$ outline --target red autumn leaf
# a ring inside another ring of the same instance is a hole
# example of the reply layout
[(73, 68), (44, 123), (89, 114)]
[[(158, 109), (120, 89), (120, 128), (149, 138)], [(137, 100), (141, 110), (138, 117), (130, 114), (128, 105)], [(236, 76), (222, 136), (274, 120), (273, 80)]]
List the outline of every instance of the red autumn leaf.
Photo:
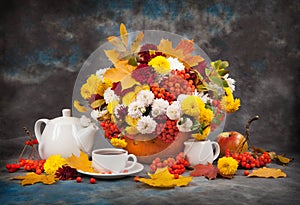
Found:
[(189, 174), (194, 177), (200, 176), (203, 176), (209, 179), (209, 180), (214, 179), (216, 178), (218, 173), (218, 169), (214, 166), (211, 164), (209, 163), (206, 165), (199, 164), (193, 167), (195, 169)]

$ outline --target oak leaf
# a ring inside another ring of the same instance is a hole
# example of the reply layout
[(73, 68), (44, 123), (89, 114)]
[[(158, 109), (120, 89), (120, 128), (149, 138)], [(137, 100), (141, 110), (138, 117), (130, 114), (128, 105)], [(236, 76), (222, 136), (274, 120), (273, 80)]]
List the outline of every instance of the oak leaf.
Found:
[(199, 164), (193, 167), (195, 169), (189, 174), (194, 177), (203, 176), (209, 179), (209, 180), (214, 179), (216, 178), (218, 173), (218, 169), (213, 165), (209, 163), (207, 165)]
[(29, 172), (31, 173), (28, 173), (24, 176), (18, 176), (11, 179), (22, 180), (21, 183), (22, 186), (28, 185), (32, 185), (36, 183), (41, 183), (49, 185), (54, 183), (60, 179), (57, 178), (53, 175), (49, 175), (43, 174), (39, 175), (33, 172)]
[(97, 171), (92, 168), (92, 163), (93, 162), (89, 161), (88, 156), (86, 153), (82, 152), (80, 152), (80, 156), (78, 158), (77, 156), (73, 154), (68, 158), (66, 160), (67, 164), (71, 167), (76, 169), (79, 170), (86, 172), (97, 173)]
[(169, 188), (171, 188), (177, 186), (187, 186), (188, 184), (192, 179), (192, 177), (185, 177), (180, 175), (178, 179), (174, 179), (174, 175), (173, 175), (169, 172), (167, 167), (163, 168), (158, 168), (154, 174), (152, 174), (148, 173), (148, 174), (150, 178), (140, 178), (138, 179), (139, 181), (154, 187)]
[(248, 175), (248, 177), (256, 177), (269, 178), (273, 178), (286, 177), (287, 176), (286, 173), (284, 173), (281, 169), (269, 168), (264, 167), (256, 170), (253, 170), (251, 174)]

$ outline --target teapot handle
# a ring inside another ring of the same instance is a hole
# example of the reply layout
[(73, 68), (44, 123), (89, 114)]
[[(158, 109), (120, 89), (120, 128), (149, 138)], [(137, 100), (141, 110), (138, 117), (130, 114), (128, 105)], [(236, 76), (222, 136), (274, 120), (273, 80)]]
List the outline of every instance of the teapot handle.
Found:
[(43, 123), (47, 124), (50, 120), (46, 119), (40, 119), (37, 121), (36, 122), (34, 127), (35, 135), (39, 143), (41, 142), (41, 124)]

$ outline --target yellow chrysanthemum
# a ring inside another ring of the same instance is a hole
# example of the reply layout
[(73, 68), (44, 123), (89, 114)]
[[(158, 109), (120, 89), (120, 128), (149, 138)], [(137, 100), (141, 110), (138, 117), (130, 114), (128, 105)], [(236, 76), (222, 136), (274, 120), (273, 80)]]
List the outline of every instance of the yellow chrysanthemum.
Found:
[(161, 56), (156, 56), (156, 57), (150, 60), (150, 62), (148, 62), (148, 65), (153, 67), (156, 72), (162, 74), (166, 74), (170, 72), (170, 63), (165, 57)]
[(238, 167), (238, 162), (234, 159), (231, 157), (223, 157), (218, 160), (217, 167), (218, 168), (221, 175), (224, 176), (232, 177), (236, 172)]
[(114, 101), (109, 102), (107, 106), (107, 109), (108, 113), (112, 115), (114, 111), (114, 110), (118, 104), (118, 101), (114, 100)]
[(62, 155), (53, 155), (49, 157), (44, 164), (44, 169), (45, 173), (50, 174), (48, 175), (55, 174), (58, 169), (59, 168), (66, 164), (66, 160), (65, 159), (60, 156)]
[(209, 125), (208, 127), (206, 127), (203, 131), (201, 135), (201, 133), (191, 134), (193, 135), (191, 136), (197, 140), (205, 140), (210, 133), (211, 129)]
[(212, 110), (209, 109), (204, 107), (205, 108), (202, 107), (201, 111), (200, 109), (200, 115), (199, 119), (200, 123), (210, 124), (213, 119), (214, 115)]
[(113, 138), (110, 140), (110, 143), (115, 147), (121, 148), (125, 148), (127, 145), (127, 141), (126, 143), (125, 139)]
[(199, 117), (201, 110), (202, 109), (206, 106), (205, 105), (202, 100), (198, 97), (193, 95), (189, 96), (188, 96), (182, 101), (181, 105), (181, 109), (183, 113), (194, 117)]
[(221, 102), (222, 109), (226, 110), (227, 113), (232, 113), (238, 110), (240, 105), (240, 99), (236, 98), (235, 100), (231, 90), (229, 89), (231, 88), (225, 88), (225, 91), (226, 95), (222, 97)]
[(124, 95), (122, 99), (122, 103), (127, 106), (136, 99), (137, 94), (142, 90), (150, 90), (150, 89), (149, 85), (145, 85), (147, 84), (143, 85), (137, 85), (134, 90), (134, 91), (129, 92)]

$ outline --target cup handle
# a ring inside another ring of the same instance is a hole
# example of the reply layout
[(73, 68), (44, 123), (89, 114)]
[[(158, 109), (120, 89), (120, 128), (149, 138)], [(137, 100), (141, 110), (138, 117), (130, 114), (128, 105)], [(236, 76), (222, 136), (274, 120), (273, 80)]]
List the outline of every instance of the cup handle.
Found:
[(136, 165), (137, 161), (137, 159), (135, 155), (133, 154), (129, 154), (127, 160), (127, 162), (129, 158), (132, 158), (133, 160), (132, 164), (129, 166), (124, 168), (128, 170), (132, 168)]
[(212, 145), (214, 148), (214, 153), (213, 160), (214, 160), (219, 156), (220, 152), (220, 147), (218, 143), (213, 141), (212, 144)]

